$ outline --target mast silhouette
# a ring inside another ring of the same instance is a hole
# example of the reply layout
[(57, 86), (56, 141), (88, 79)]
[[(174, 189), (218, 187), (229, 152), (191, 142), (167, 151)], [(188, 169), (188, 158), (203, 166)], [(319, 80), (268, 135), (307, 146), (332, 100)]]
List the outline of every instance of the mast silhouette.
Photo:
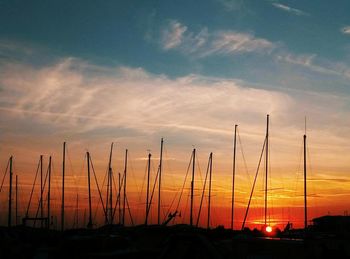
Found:
[(91, 153), (87, 152), (87, 163), (88, 179), (88, 197), (89, 215), (87, 227), (89, 229), (91, 229), (93, 225), (92, 224), (92, 217), (91, 200), (91, 193), (90, 176), (90, 154)]
[(15, 224), (17, 227), (18, 223), (18, 176), (16, 173), (15, 182), (16, 180), (15, 185), (15, 198), (16, 196), (15, 201)]
[(193, 204), (194, 184), (195, 168), (195, 160), (196, 150), (194, 147), (193, 152), (193, 157), (192, 172), (191, 187), (190, 208), (190, 226), (193, 226)]
[(119, 224), (121, 224), (121, 187), (122, 189), (121, 184), (121, 175), (122, 174), (118, 173), (118, 210), (119, 220)]
[(13, 168), (13, 156), (11, 156), (10, 159), (10, 165), (9, 174), (10, 172), (9, 181), (9, 195), (8, 212), (8, 227), (11, 227), (12, 221), (11, 223), (12, 217), (12, 186)]
[[(40, 155), (40, 217), (43, 218), (43, 155)], [(43, 223), (41, 220), (41, 227), (43, 227)]]
[[(108, 173), (107, 188), (106, 207), (107, 212), (105, 218), (105, 223), (108, 224), (113, 224), (113, 210), (112, 205), (113, 207), (112, 200), (112, 180), (113, 182), (112, 175), (112, 169), (111, 165), (112, 161), (113, 145), (113, 142), (111, 145), (110, 152), (108, 168)], [(109, 220), (108, 217), (108, 208), (109, 210)], [(109, 209), (108, 207), (109, 205)]]
[(50, 224), (51, 218), (51, 207), (50, 209), (51, 203), (51, 167), (52, 159), (50, 155), (49, 159), (48, 172), (48, 189), (47, 200), (48, 198), (47, 205), (47, 212), (48, 222), (48, 226), (46, 227), (50, 228), (51, 222)]
[(210, 161), (209, 178), (209, 185), (208, 202), (208, 208), (207, 225), (207, 229), (211, 228), (210, 227), (210, 218), (211, 202), (211, 190), (212, 174), (212, 166), (213, 154), (211, 151), (210, 156)]
[(306, 131), (303, 137), (303, 141), (304, 145), (303, 144), (304, 154), (304, 228), (306, 231), (307, 227), (307, 177), (307, 169), (306, 162), (307, 164), (306, 149), (307, 140)]
[(268, 187), (268, 169), (269, 149), (268, 151), (269, 145), (269, 115), (267, 115), (267, 119), (266, 134), (266, 141), (265, 146), (266, 144), (265, 153), (265, 207), (264, 214), (265, 212), (264, 220), (264, 224), (266, 227), (267, 223), (267, 219), (268, 201), (268, 197), (267, 193)]
[(157, 214), (158, 218), (157, 222), (159, 226), (160, 223), (160, 215), (161, 199), (161, 185), (162, 169), (162, 165), (163, 149), (163, 138), (161, 138), (161, 142), (160, 157), (159, 167), (159, 171), (158, 194), (158, 209)]
[(233, 152), (233, 164), (232, 181), (232, 196), (231, 213), (231, 228), (233, 231), (234, 221), (234, 200), (235, 184), (235, 180), (236, 162), (236, 144), (237, 126), (239, 125), (235, 125), (234, 135)]
[(125, 216), (126, 200), (126, 191), (127, 175), (127, 171), (128, 155), (128, 149), (126, 149), (125, 154), (125, 158), (124, 175), (124, 181), (123, 185), (124, 183), (123, 190), (123, 213), (122, 224), (125, 225)]
[(65, 199), (65, 192), (64, 194), (65, 188), (65, 164), (66, 146), (66, 142), (64, 142), (63, 145), (63, 152), (62, 169), (62, 196), (61, 213), (61, 231), (64, 231), (65, 224), (64, 220), (65, 218), (64, 211), (65, 207), (64, 203)]
[(145, 220), (145, 225), (149, 224), (148, 223), (148, 216), (150, 207), (149, 204), (149, 191), (150, 179), (150, 175), (151, 159), (151, 153), (149, 153), (148, 156), (147, 177), (147, 182), (146, 199), (146, 203)]

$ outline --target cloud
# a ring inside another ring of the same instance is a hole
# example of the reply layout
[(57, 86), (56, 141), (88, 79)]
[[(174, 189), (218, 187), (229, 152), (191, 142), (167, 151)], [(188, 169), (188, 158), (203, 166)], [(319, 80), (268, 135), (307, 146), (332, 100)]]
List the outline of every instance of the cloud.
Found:
[(205, 55), (216, 53), (225, 54), (243, 53), (254, 52), (263, 52), (268, 51), (274, 48), (274, 44), (266, 39), (257, 38), (250, 34), (244, 33), (240, 33), (232, 31), (227, 31), (218, 33), (212, 43), (212, 46)]
[(183, 39), (183, 36), (187, 29), (187, 27), (176, 21), (172, 20), (169, 24), (169, 27), (163, 30), (162, 37), (162, 44), (164, 49), (167, 50), (172, 49), (180, 45)]
[(277, 60), (300, 66), (307, 68), (312, 71), (322, 74), (335, 76), (342, 77), (348, 79), (350, 78), (350, 67), (344, 63), (338, 62), (333, 62), (325, 60), (317, 59), (317, 55), (313, 54), (301, 55), (297, 55), (290, 53), (285, 53), (277, 55)]
[(244, 6), (244, 1), (242, 0), (216, 0), (228, 11), (241, 11)]
[[(68, 58), (52, 66), (36, 69), (32, 67), (23, 65), (11, 65), (3, 69), (0, 82), (3, 87), (3, 92), (0, 98), (1, 111), (13, 112), (20, 115), (24, 118), (30, 118), (52, 124), (59, 128), (76, 127), (81, 131), (109, 126), (134, 128), (138, 130), (147, 132), (165, 128), (221, 134), (230, 134), (225, 125), (231, 125), (225, 123), (219, 128), (211, 126), (202, 120), (212, 121), (215, 126), (220, 120), (215, 114), (228, 118), (232, 116), (223, 110), (228, 109), (232, 112), (239, 110), (253, 116), (261, 116), (267, 111), (282, 111), (289, 101), (289, 97), (281, 93), (244, 87), (235, 81), (224, 79), (208, 78), (198, 75), (190, 75), (172, 80), (163, 75), (153, 75), (139, 68), (118, 67), (114, 69), (100, 69), (96, 68), (76, 59)], [(261, 108), (254, 110), (253, 103)], [(193, 118), (201, 118), (197, 123)], [(113, 104), (118, 103), (118, 110)]]
[[(145, 162), (141, 159), (149, 147), (158, 151), (158, 141), (161, 136), (165, 137), (172, 163), (177, 181), (181, 184), (183, 173), (189, 158), (192, 145), (198, 147), (198, 158), (206, 161), (208, 152), (214, 152), (218, 171), (215, 177), (217, 182), (216, 189), (229, 190), (226, 179), (231, 172), (232, 134), (234, 124), (239, 123), (240, 144), (238, 164), (240, 179), (244, 178), (242, 172), (243, 164), (241, 154), (244, 150), (249, 173), (255, 173), (257, 160), (264, 137), (266, 113), (271, 113), (271, 149), (272, 181), (271, 188), (286, 187), (280, 177), (291, 178), (292, 168), (297, 168), (302, 140), (304, 115), (307, 114), (310, 119), (308, 130), (309, 135), (308, 140), (313, 171), (326, 171), (322, 177), (329, 179), (347, 179), (346, 175), (329, 172), (323, 168), (331, 166), (335, 171), (340, 167), (347, 168), (349, 149), (345, 144), (350, 135), (350, 113), (346, 106), (349, 100), (323, 94), (305, 93), (298, 95), (275, 90), (259, 89), (244, 81), (193, 74), (175, 78), (150, 73), (142, 68), (133, 68), (124, 66), (112, 67), (97, 66), (75, 58), (63, 58), (59, 62), (41, 67), (17, 63), (0, 66), (0, 83), (2, 90), (0, 97), (0, 126), (3, 150), (15, 154), (21, 161), (17, 163), (27, 165), (36, 159), (36, 155), (44, 150), (57, 148), (64, 139), (68, 140), (71, 154), (77, 154), (75, 162), (78, 172), (80, 167), (82, 149), (92, 147), (95, 160), (103, 169), (109, 142), (116, 140), (118, 153), (122, 147), (127, 147), (132, 151), (136, 174), (143, 171)], [(242, 181), (238, 183), (242, 192), (249, 193), (250, 185), (245, 190)], [(299, 63), (309, 64), (309, 58), (301, 59)], [(315, 179), (321, 177), (310, 172), (310, 177)], [(53, 157), (60, 157), (60, 151)], [(340, 129), (344, 133), (338, 135)], [(323, 191), (321, 195), (329, 195)], [(155, 142), (157, 147), (151, 146)]]
[(163, 49), (168, 50), (175, 49), (185, 54), (190, 54), (198, 58), (201, 58), (212, 55), (231, 55), (254, 52), (257, 53), (264, 53), (269, 52), (277, 45), (265, 39), (256, 37), (250, 33), (245, 33), (234, 31), (221, 31), (209, 32), (206, 27), (202, 28), (196, 33), (188, 30), (187, 26), (184, 25), (177, 21), (171, 21), (163, 31), (161, 43)]
[(301, 10), (285, 5), (275, 2), (273, 2), (272, 5), (277, 8), (281, 10), (285, 11), (298, 16), (305, 16), (309, 15), (309, 14)]
[(341, 32), (344, 34), (350, 34), (350, 26), (346, 26), (342, 28), (341, 27)]

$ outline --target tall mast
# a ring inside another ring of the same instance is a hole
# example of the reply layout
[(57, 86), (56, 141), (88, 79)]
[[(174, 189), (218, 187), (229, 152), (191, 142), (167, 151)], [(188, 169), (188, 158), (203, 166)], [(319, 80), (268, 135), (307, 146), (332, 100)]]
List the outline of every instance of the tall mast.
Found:
[(122, 215), (123, 213), (122, 223), (124, 226), (125, 222), (125, 214), (126, 198), (126, 194), (127, 172), (128, 155), (128, 149), (126, 149), (125, 154), (125, 159), (124, 174), (124, 178), (123, 195), (123, 211)]
[[(107, 188), (106, 207), (107, 212), (105, 216), (105, 220), (107, 225), (108, 223), (112, 224), (113, 223), (112, 220), (113, 214), (112, 216), (113, 211), (112, 206), (112, 170), (111, 166), (112, 160), (113, 146), (113, 142), (112, 142), (110, 150), (109, 162), (108, 167), (108, 173)], [(108, 208), (110, 211), (109, 216), (109, 220), (108, 217)], [(108, 207), (109, 205), (109, 209)]]
[(160, 155), (159, 172), (159, 176), (158, 189), (159, 187), (158, 194), (158, 212), (157, 210), (158, 218), (158, 226), (160, 223), (160, 215), (161, 199), (161, 183), (162, 169), (162, 165), (163, 149), (163, 138), (161, 138), (161, 146)]
[[(43, 218), (43, 155), (40, 155), (40, 191), (41, 189), (40, 196), (40, 217)], [(41, 227), (43, 227), (43, 226), (42, 222), (43, 223), (41, 220)]]
[(64, 211), (65, 207), (64, 203), (65, 199), (64, 195), (65, 187), (65, 162), (66, 146), (66, 142), (64, 142), (63, 145), (63, 154), (62, 171), (62, 197), (61, 214), (61, 231), (64, 231), (65, 224), (64, 221), (65, 217), (64, 216)]
[(306, 231), (307, 227), (307, 186), (306, 177), (307, 173), (306, 160), (306, 139), (307, 137), (305, 133), (303, 137), (304, 143), (304, 228)]
[(239, 125), (235, 125), (234, 135), (233, 152), (233, 166), (232, 183), (232, 196), (231, 213), (231, 229), (233, 229), (234, 217), (234, 198), (235, 184), (235, 180), (236, 162), (236, 145), (237, 127)]
[(47, 205), (47, 210), (48, 224), (48, 228), (50, 228), (51, 216), (50, 206), (51, 204), (50, 205), (51, 198), (50, 200), (51, 196), (51, 163), (52, 159), (50, 155), (49, 159), (48, 172), (48, 191), (47, 200), (48, 198)]
[(8, 227), (11, 227), (12, 211), (12, 179), (13, 173), (12, 168), (13, 158), (11, 155), (10, 160), (10, 169), (9, 174), (10, 172), (9, 185), (9, 195), (8, 212)]
[(267, 197), (268, 181), (268, 167), (269, 149), (268, 151), (269, 145), (269, 115), (267, 115), (267, 120), (266, 137), (266, 141), (265, 146), (266, 144), (265, 154), (266, 158), (265, 156), (265, 214), (264, 221), (265, 227), (267, 224), (267, 210), (268, 202), (267, 204), (268, 195)]
[(195, 166), (195, 159), (196, 149), (193, 149), (193, 154), (192, 159), (193, 157), (192, 171), (191, 188), (191, 195), (190, 200), (191, 198), (190, 203), (191, 201), (190, 208), (190, 226), (193, 226), (193, 202), (194, 186), (194, 182)]
[(90, 154), (91, 153), (87, 152), (87, 162), (88, 178), (88, 194), (89, 210), (89, 217), (88, 221), (87, 228), (91, 229), (92, 227), (92, 217), (91, 200), (91, 195), (90, 178)]
[(118, 173), (118, 210), (119, 220), (119, 224), (121, 224), (121, 175), (122, 174)]
[(150, 206), (149, 205), (149, 192), (150, 176), (151, 159), (151, 153), (149, 153), (148, 156), (148, 164), (147, 169), (148, 167), (147, 176), (147, 182), (146, 199), (146, 204), (145, 221), (145, 225), (147, 225), (148, 221), (148, 214)]
[(109, 199), (110, 205), (110, 224), (113, 224), (113, 207), (112, 200), (113, 194), (112, 196), (113, 192), (112, 194), (113, 187), (112, 189), (113, 185), (113, 177), (112, 164), (111, 166), (112, 160), (113, 144), (112, 142), (111, 147), (110, 162), (109, 169), (110, 175), (109, 173), (110, 177), (110, 189), (109, 193), (110, 195)]
[(18, 223), (18, 175), (16, 175), (15, 180), (16, 181), (15, 184), (15, 198), (16, 196), (15, 203), (15, 223), (17, 227)]
[(208, 210), (207, 225), (208, 230), (210, 227), (210, 217), (211, 201), (211, 190), (212, 174), (212, 163), (213, 155), (211, 151), (210, 156), (210, 161), (209, 178), (209, 186), (208, 203)]

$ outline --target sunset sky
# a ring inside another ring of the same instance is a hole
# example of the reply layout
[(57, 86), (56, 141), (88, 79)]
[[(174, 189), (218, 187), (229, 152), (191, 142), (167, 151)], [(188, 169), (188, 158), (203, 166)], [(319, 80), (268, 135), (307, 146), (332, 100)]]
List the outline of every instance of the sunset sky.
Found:
[[(232, 174), (232, 148), (234, 125), (238, 123), (239, 137), (237, 155), (235, 214), (235, 228), (240, 229), (265, 135), (266, 115), (270, 114), (270, 145), (269, 212), (271, 224), (282, 227), (289, 221), (302, 228), (303, 221), (302, 142), (305, 129), (305, 116), (308, 147), (308, 187), (309, 219), (326, 214), (337, 215), (347, 213), (350, 207), (350, 2), (346, 0), (331, 1), (275, 0), (138, 1), (46, 1), (0, 0), (0, 176), (2, 180), (9, 157), (14, 155), (14, 172), (19, 178), (19, 215), (24, 216), (39, 157), (44, 154), (44, 167), (46, 171), (49, 155), (53, 156), (53, 214), (60, 223), (62, 143), (67, 140), (67, 168), (66, 195), (67, 227), (72, 227), (77, 193), (79, 194), (79, 220), (82, 225), (87, 205), (86, 165), (85, 152), (91, 153), (97, 176), (104, 195), (106, 186), (102, 184), (107, 168), (110, 144), (114, 141), (113, 171), (117, 180), (117, 172), (123, 173), (125, 148), (130, 152), (128, 188), (128, 198), (134, 219), (137, 224), (143, 223), (145, 200), (145, 172), (148, 152), (152, 152), (152, 182), (158, 168), (160, 139), (164, 138), (164, 165), (162, 203), (162, 214), (164, 218), (174, 197), (176, 203), (194, 146), (198, 152), (195, 188), (195, 214), (196, 218), (209, 154), (213, 152), (213, 171), (212, 226), (230, 225)], [(264, 172), (260, 170), (247, 225), (254, 227), (263, 224), (263, 206)], [(7, 224), (8, 175), (0, 195), (0, 224)], [(188, 199), (190, 183), (188, 177), (181, 203), (181, 218), (176, 218), (176, 223), (188, 223)], [(35, 213), (39, 195), (37, 184), (33, 199), (31, 214)], [(205, 227), (207, 202), (204, 202), (200, 223)], [(93, 185), (94, 207), (98, 201), (97, 188)], [(152, 207), (151, 224), (156, 222), (156, 207)], [(100, 225), (104, 222), (96, 213), (96, 224)]]

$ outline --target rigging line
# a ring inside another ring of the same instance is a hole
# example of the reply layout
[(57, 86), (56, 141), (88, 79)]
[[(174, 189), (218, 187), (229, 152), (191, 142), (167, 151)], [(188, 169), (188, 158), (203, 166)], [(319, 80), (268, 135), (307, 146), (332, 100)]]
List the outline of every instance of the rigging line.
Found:
[[(167, 167), (167, 170), (164, 170), (164, 172), (169, 172), (169, 174), (171, 178), (172, 186), (174, 190), (176, 189), (175, 184), (174, 175), (173, 177), (172, 170), (169, 164), (169, 160), (167, 150), (165, 146), (163, 150), (165, 158), (165, 163)], [(175, 192), (174, 196), (174, 200), (173, 198), (172, 201), (166, 212), (165, 212), (163, 207), (162, 211), (164, 219), (165, 221), (168, 215), (169, 209), (169, 207), (170, 209), (177, 195), (177, 192)], [(164, 204), (163, 205), (164, 207)]]
[(258, 175), (259, 170), (262, 159), (266, 144), (267, 139), (265, 136), (265, 139), (261, 153), (258, 165), (255, 176), (253, 184), (252, 189), (249, 200), (248, 204), (244, 218), (244, 220), (242, 226), (242, 230), (243, 230), (245, 225), (246, 219), (247, 218), (250, 205), (251, 201), (255, 186), (257, 177)]
[[(252, 184), (251, 178), (249, 172), (246, 159), (243, 148), (244, 144), (243, 146), (241, 138), (239, 131), (239, 129), (237, 126), (237, 133), (239, 144), (240, 145), (238, 145), (241, 152), (242, 157), (245, 169), (245, 171), (249, 184), (250, 187)], [(251, 202), (253, 202), (253, 206), (257, 205), (256, 204), (254, 200)]]
[(250, 184), (251, 184), (251, 180), (250, 176), (248, 172), (248, 168), (246, 160), (243, 149), (243, 146), (239, 132), (238, 126), (237, 128), (237, 132), (239, 143), (239, 145), (241, 153), (245, 168), (245, 171), (248, 177), (249, 183)]
[(4, 181), (7, 174), (8, 168), (10, 163), (10, 159), (9, 159), (7, 164), (3, 179), (2, 180), (2, 181), (0, 189), (0, 193), (3, 187)]
[(158, 168), (157, 173), (155, 178), (153, 187), (151, 195), (148, 206), (147, 213), (149, 213), (151, 207), (152, 201), (154, 194), (155, 188), (157, 184), (157, 181), (159, 176), (160, 168)]
[(134, 226), (134, 223), (130, 208), (127, 196), (126, 197), (126, 201), (127, 205), (130, 218), (132, 226)]
[(31, 192), (27, 208), (26, 213), (26, 217), (28, 217), (28, 215), (29, 211), (32, 198), (34, 190), (35, 185), (39, 170), (40, 164), (40, 158), (37, 166), (37, 167), (34, 181)]
[[(42, 195), (41, 194), (39, 201), (39, 203), (37, 209), (35, 218), (39, 217), (38, 216), (39, 211), (40, 207), (40, 203), (42, 207), (45, 207), (46, 204), (43, 203)], [(46, 173), (44, 181), (41, 192), (44, 193), (45, 188), (46, 184), (49, 171), (49, 167), (48, 166)]]
[(191, 166), (193, 155), (193, 154), (192, 152), (189, 164), (187, 168), (187, 171), (185, 177), (184, 182), (182, 186), (179, 198), (175, 212), (176, 211), (177, 211), (179, 207), (180, 202), (182, 197), (183, 192), (186, 182), (189, 171), (189, 170)]
[(198, 227), (200, 217), (202, 206), (204, 196), (205, 192), (206, 185), (208, 173), (209, 171), (210, 162), (210, 158), (209, 157), (207, 168), (204, 182), (203, 187), (201, 198), (198, 214), (197, 218), (196, 227)]
[[(116, 192), (117, 193), (118, 193), (116, 201), (120, 200), (119, 199), (119, 188), (117, 189), (115, 181), (115, 177), (113, 176), (116, 174), (113, 174), (112, 177), (112, 181), (114, 188)], [(118, 203), (117, 202), (113, 208), (112, 213), (112, 221), (113, 223), (114, 219), (116, 208)]]
[(143, 180), (142, 182), (141, 191), (139, 195), (139, 203), (141, 204), (142, 199), (142, 195), (144, 188), (146, 180), (147, 172), (148, 168), (148, 164), (146, 163), (144, 174)]
[(106, 217), (106, 212), (105, 207), (103, 201), (103, 200), (100, 189), (98, 183), (94, 167), (91, 156), (90, 157), (90, 161), (92, 169), (94, 176), (95, 181), (99, 194), (99, 195), (101, 202), (103, 210), (103, 211)]
[[(237, 133), (239, 145), (238, 145), (241, 152), (242, 157), (244, 165), (245, 171), (249, 184), (250, 187), (252, 184), (252, 182), (249, 172), (246, 159), (244, 152), (242, 141), (239, 130), (239, 127), (237, 127)], [(255, 206), (256, 205), (254, 200), (251, 202), (253, 202), (253, 206)]]
[(196, 159), (197, 164), (197, 168), (199, 172), (199, 175), (200, 181), (203, 187), (203, 178), (202, 177), (200, 165), (198, 157), (198, 150), (195, 152), (197, 152)]
[(185, 204), (185, 210), (184, 208), (182, 215), (183, 213), (182, 217), (183, 215), (182, 219), (182, 223), (184, 223), (187, 210), (190, 196), (190, 189), (188, 189), (188, 193)]
[(132, 155), (129, 150), (128, 153), (128, 170), (129, 178), (130, 180), (130, 175), (133, 182), (133, 183), (136, 187), (136, 188), (138, 195), (139, 201), (141, 201), (141, 197), (142, 191), (140, 193), (140, 190), (136, 180), (135, 179), (135, 175), (133, 165), (133, 161), (134, 161), (132, 157)]
[(297, 170), (295, 183), (293, 191), (294, 200), (293, 198), (292, 202), (292, 207), (295, 207), (296, 200), (297, 194), (298, 185), (301, 173), (301, 167), (303, 156), (303, 140), (301, 140), (301, 143), (299, 153), (299, 162)]
[[(272, 180), (271, 173), (272, 175), (271, 166), (271, 135), (270, 133), (270, 140), (268, 152), (268, 162), (269, 170), (268, 179), (270, 188), (268, 189), (273, 189), (271, 188), (272, 184)], [(272, 197), (268, 195), (268, 201), (270, 201), (271, 206), (267, 206), (269, 207), (268, 213), (269, 219), (269, 226), (271, 221), (270, 217), (274, 214), (273, 202), (273, 199), (270, 198)]]
[[(121, 179), (119, 188), (118, 188), (118, 192), (117, 199), (116, 199), (114, 208), (113, 213), (113, 218), (114, 218), (116, 211), (119, 201), (121, 194), (121, 192), (119, 190), (123, 185), (124, 181), (124, 174), (123, 174)], [(114, 182), (114, 178), (113, 176), (113, 180)]]
[[(308, 164), (307, 162), (308, 169), (309, 174), (308, 172), (309, 177), (311, 174), (313, 177), (313, 172), (312, 163), (309, 150), (309, 146), (308, 145), (306, 146), (307, 152), (307, 158)], [(318, 211), (318, 209), (317, 196), (313, 195), (314, 209), (317, 213)], [(309, 184), (310, 187), (311, 185), (312, 191), (313, 193), (317, 193), (316, 190), (315, 185), (313, 184)], [(307, 179), (306, 180), (307, 182)]]

